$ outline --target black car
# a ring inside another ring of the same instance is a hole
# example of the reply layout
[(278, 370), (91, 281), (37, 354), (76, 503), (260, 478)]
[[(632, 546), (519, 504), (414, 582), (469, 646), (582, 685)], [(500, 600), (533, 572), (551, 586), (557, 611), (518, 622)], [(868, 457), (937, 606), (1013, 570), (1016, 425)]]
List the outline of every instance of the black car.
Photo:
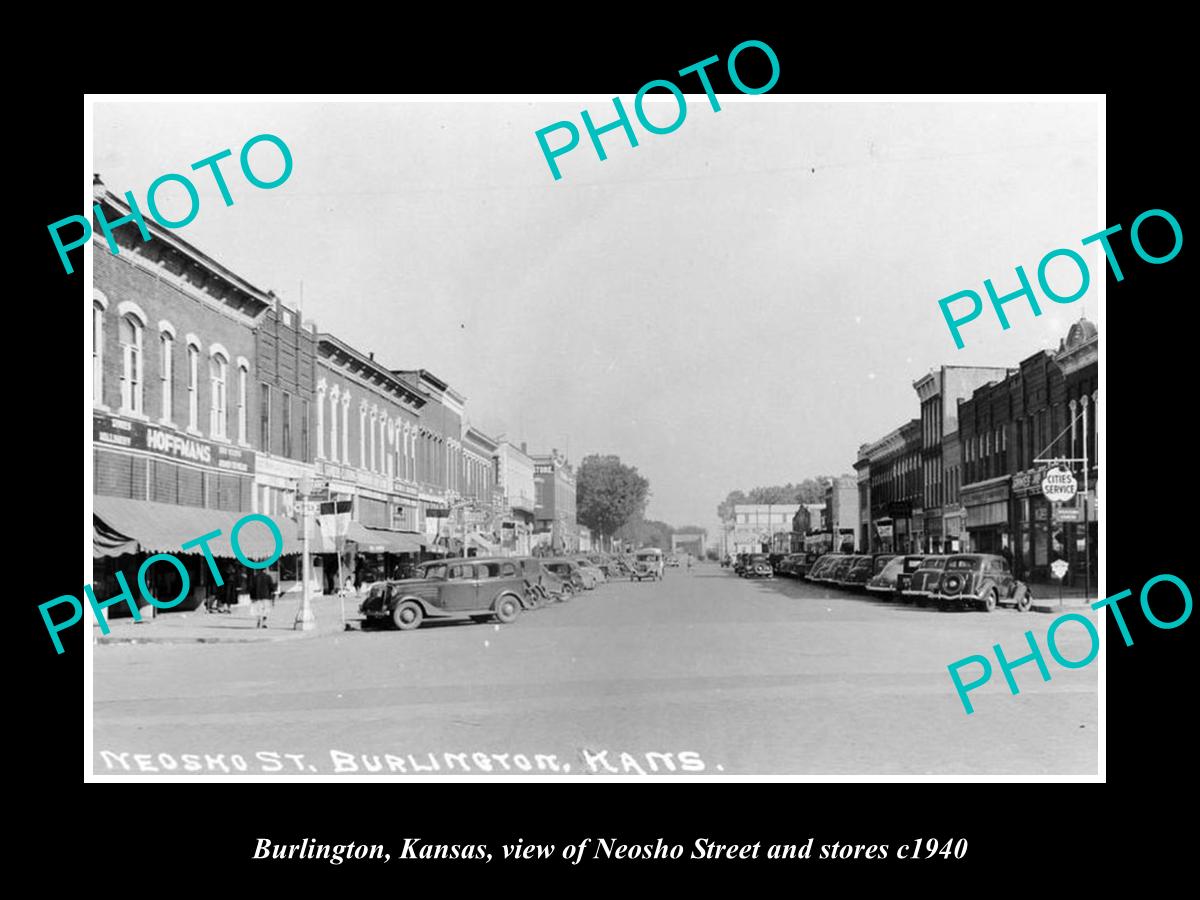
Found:
[(759, 554), (749, 554), (741, 573), (742, 577), (753, 578), (757, 578), (764, 577), (768, 578), (773, 577), (774, 572), (767, 554), (757, 553)]

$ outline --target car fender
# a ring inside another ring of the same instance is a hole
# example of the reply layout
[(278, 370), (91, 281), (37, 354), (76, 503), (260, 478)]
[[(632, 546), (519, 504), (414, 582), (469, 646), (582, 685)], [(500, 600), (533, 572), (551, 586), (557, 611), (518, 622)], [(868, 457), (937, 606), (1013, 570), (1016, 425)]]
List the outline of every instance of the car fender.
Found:
[(444, 611), (440, 608), (429, 604), (426, 599), (415, 595), (402, 595), (392, 604), (388, 608), (388, 614), (391, 615), (400, 604), (409, 601), (415, 602), (422, 610), (424, 617), (444, 615)]

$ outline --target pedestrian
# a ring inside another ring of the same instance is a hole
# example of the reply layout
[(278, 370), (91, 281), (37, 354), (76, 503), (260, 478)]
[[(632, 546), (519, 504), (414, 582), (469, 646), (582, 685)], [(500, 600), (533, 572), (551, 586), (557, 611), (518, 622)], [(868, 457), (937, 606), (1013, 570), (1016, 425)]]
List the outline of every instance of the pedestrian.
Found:
[(687, 555), (687, 568), (689, 575), (692, 567), (692, 556), (689, 552)]
[(256, 618), (256, 628), (267, 628), (267, 602), (274, 599), (276, 586), (274, 580), (267, 569), (257, 571), (251, 582), (252, 611)]

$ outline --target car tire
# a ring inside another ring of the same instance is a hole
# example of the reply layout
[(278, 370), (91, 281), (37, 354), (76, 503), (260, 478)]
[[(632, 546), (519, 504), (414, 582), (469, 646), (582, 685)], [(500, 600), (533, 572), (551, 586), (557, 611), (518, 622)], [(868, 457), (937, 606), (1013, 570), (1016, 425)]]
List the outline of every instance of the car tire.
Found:
[(392, 621), (397, 629), (403, 631), (414, 630), (420, 626), (424, 617), (423, 608), (414, 600), (405, 600), (398, 604), (392, 612)]
[(574, 590), (572, 586), (568, 584), (565, 584), (559, 594), (559, 602), (566, 602), (573, 598)]
[(521, 605), (518, 597), (512, 594), (503, 594), (495, 601), (494, 608), (494, 615), (497, 620), (504, 624), (510, 624), (517, 619), (521, 610)]
[(1025, 612), (1029, 611), (1032, 605), (1033, 597), (1031, 590), (1026, 588), (1021, 596), (1017, 601), (1015, 605), (1015, 609), (1021, 612)]
[(994, 612), (998, 601), (997, 589), (993, 587), (987, 591), (981, 604), (981, 610), (988, 612)]

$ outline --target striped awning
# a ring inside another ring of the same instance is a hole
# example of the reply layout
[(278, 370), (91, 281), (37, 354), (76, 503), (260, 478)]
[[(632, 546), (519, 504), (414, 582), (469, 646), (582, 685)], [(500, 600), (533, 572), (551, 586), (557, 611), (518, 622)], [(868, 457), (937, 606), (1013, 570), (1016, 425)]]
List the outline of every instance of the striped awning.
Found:
[[(183, 545), (215, 530), (220, 534), (206, 543), (214, 558), (235, 558), (230, 539), (233, 526), (248, 513), (172, 505), (140, 500), (96, 495), (93, 499), (93, 550), (96, 557), (130, 554), (203, 554), (203, 548), (198, 544), (184, 550)], [(251, 520), (239, 530), (238, 546), (245, 557), (256, 561), (274, 556), (276, 546), (274, 536), (264, 522)], [(294, 538), (295, 526), (289, 519), (273, 519), (287, 545), (289, 537)]]

